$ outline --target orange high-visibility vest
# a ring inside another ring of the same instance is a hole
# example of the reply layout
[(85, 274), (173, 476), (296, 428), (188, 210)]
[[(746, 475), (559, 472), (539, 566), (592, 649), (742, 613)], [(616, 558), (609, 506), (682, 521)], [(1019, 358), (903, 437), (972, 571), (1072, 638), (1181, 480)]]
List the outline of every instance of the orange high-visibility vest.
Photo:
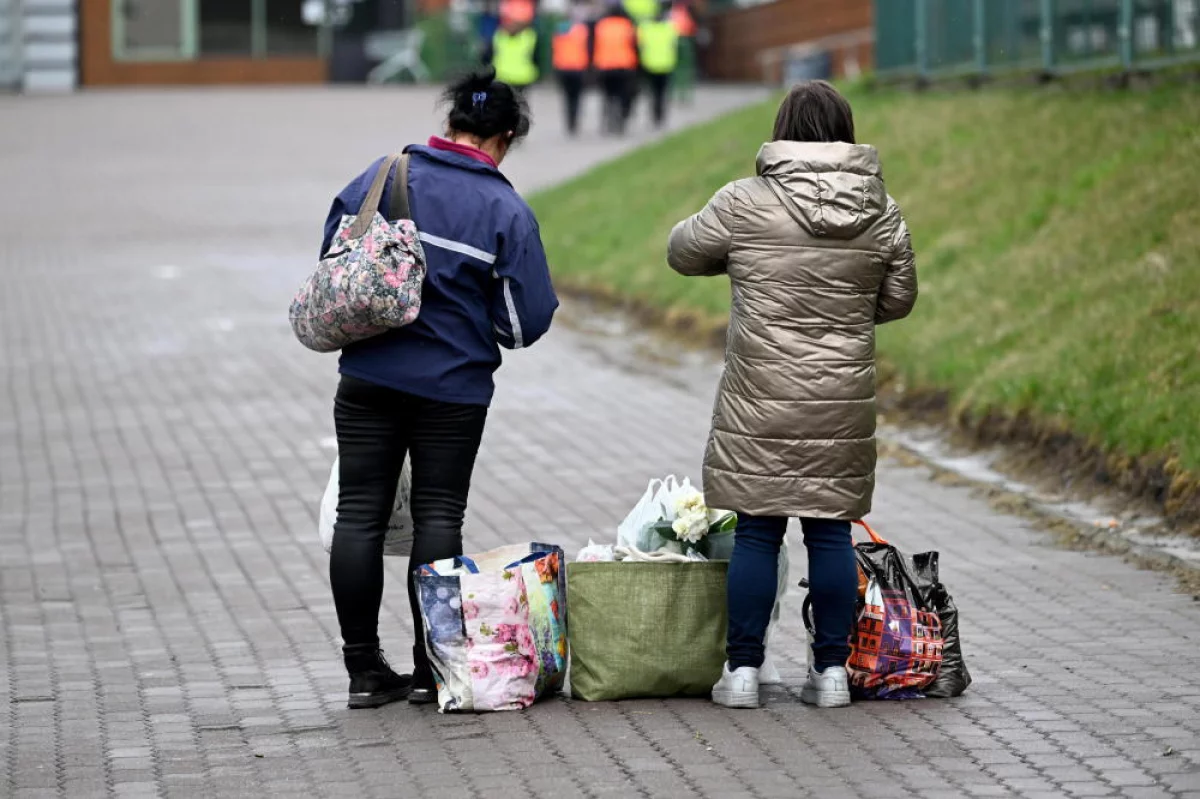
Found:
[(596, 22), (594, 32), (594, 66), (599, 71), (622, 70), (634, 70), (639, 66), (636, 45), (636, 28), (631, 20), (621, 17), (605, 17)]
[(678, 31), (680, 36), (684, 38), (691, 38), (695, 36), (696, 32), (696, 23), (694, 18), (686, 6), (677, 3), (672, 6), (670, 13), (670, 18)]
[(567, 72), (586, 71), (589, 66), (588, 41), (588, 27), (582, 23), (575, 23), (566, 31), (553, 37), (553, 65), (556, 70)]

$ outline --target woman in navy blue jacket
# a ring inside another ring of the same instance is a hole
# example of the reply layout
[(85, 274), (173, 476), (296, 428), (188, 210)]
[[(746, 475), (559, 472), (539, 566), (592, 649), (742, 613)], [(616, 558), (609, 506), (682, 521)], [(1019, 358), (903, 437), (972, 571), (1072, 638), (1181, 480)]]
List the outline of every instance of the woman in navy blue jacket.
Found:
[[(502, 361), (500, 348), (519, 349), (533, 344), (548, 330), (557, 305), (535, 215), (497, 168), (512, 145), (527, 134), (531, 123), (526, 101), (489, 71), (467, 77), (448, 89), (445, 98), (450, 107), (446, 135), (407, 149), (410, 210), (425, 251), (428, 267), (419, 317), (413, 324), (344, 348), (334, 411), (340, 462), (340, 496), (331, 554), (330, 575), (350, 680), (350, 708), (375, 707), (402, 699), (423, 704), (437, 699), (411, 573), (407, 582), (415, 634), (413, 676), (395, 674), (379, 649), (378, 619), (383, 587), (383, 542), (405, 456), (412, 460), (413, 566), (462, 554), (462, 529), (472, 472), (494, 388), (493, 374)], [(335, 198), (326, 224), (322, 255), (326, 251), (342, 217), (356, 213), (381, 162), (376, 162)], [(394, 174), (389, 179), (379, 208), (389, 208)]]

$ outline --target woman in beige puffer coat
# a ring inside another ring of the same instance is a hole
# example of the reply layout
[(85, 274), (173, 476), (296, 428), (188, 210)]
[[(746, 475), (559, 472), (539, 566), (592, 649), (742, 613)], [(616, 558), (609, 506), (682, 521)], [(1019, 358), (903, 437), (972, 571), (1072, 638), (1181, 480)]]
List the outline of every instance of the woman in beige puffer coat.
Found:
[(801, 518), (808, 553), (815, 632), (812, 661), (801, 699), (827, 708), (850, 703), (846, 666), (858, 583), (849, 523), (871, 510), (875, 463), (875, 326), (907, 316), (918, 296), (914, 260), (906, 224), (885, 189), (876, 149), (855, 143), (852, 109), (830, 84), (818, 81), (797, 85), (779, 109), (773, 139), (759, 150), (756, 176), (724, 186), (701, 212), (677, 225), (670, 236), (668, 263), (680, 274), (694, 276), (728, 275), (732, 285), (732, 306), (725, 363), (705, 463), (704, 486), (709, 506), (736, 509), (739, 519), (729, 577), (729, 630), (726, 672), (712, 693), (715, 701), (730, 706), (758, 706), (758, 668), (764, 660), (763, 640), (776, 594), (776, 561), (789, 517)]

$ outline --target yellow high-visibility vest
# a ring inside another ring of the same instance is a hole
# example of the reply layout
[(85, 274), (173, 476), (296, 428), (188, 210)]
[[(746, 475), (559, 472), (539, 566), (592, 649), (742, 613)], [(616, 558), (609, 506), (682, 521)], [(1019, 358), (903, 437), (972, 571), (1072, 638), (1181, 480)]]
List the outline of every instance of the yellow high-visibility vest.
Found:
[(539, 78), (539, 71), (535, 58), (537, 34), (531, 27), (513, 34), (501, 29), (496, 32), (493, 39), (493, 66), (496, 71), (496, 79), (516, 87), (524, 87), (532, 84)]
[(678, 45), (679, 35), (677, 27), (671, 20), (655, 20), (641, 23), (638, 27), (638, 39), (641, 64), (644, 70), (652, 74), (668, 74), (674, 71), (678, 63)]
[(659, 0), (623, 0), (623, 7), (626, 13), (636, 22), (647, 21), (652, 19), (658, 15), (659, 9)]

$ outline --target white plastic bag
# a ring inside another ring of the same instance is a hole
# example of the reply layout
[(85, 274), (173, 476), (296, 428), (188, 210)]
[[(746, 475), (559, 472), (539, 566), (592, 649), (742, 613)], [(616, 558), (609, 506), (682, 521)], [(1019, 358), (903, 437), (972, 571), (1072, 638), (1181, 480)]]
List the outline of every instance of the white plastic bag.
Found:
[[(411, 485), (412, 481), (410, 464), (406, 458), (401, 472), (393, 512), (388, 525), (384, 546), (384, 554), (391, 556), (410, 556), (413, 538), (413, 524), (410, 507)], [(327, 486), (321, 501), (318, 527), (321, 540), (326, 552), (331, 550), (337, 513), (339, 489), (339, 459), (335, 458)]]
[(589, 539), (589, 544), (581, 549), (576, 558), (576, 562), (611, 562), (615, 560), (614, 553), (614, 549), (612, 545), (600, 545)]
[(618, 527), (617, 544), (648, 552), (661, 548), (665, 542), (653, 531), (652, 526), (665, 518), (674, 519), (676, 500), (696, 491), (687, 477), (679, 481), (674, 474), (662, 480), (652, 479), (642, 497)]
[(664, 480), (661, 488), (656, 497), (660, 519), (665, 512), (667, 518), (674, 519), (676, 514), (677, 501), (684, 497), (698, 492), (692, 485), (689, 478), (684, 477), (681, 482), (672, 474)]
[(617, 544), (642, 549), (650, 548), (646, 539), (649, 526), (661, 519), (661, 508), (658, 502), (658, 494), (663, 486), (663, 480), (653, 479), (649, 481), (645, 492), (617, 528)]
[(662, 485), (658, 494), (658, 498), (663, 510), (669, 513), (673, 512), (672, 508), (674, 499), (682, 493), (682, 489), (684, 485), (690, 486), (690, 480), (685, 477), (682, 482), (674, 475), (669, 475), (662, 481)]

